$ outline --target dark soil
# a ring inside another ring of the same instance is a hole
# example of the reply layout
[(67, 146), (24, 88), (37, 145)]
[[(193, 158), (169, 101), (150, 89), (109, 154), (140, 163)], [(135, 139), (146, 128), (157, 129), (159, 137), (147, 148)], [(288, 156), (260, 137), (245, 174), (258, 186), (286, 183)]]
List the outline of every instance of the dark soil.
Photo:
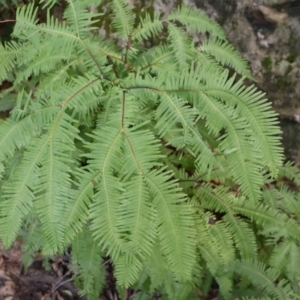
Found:
[(85, 297), (79, 297), (77, 293), (78, 289), (74, 285), (70, 276), (70, 272), (64, 272), (65, 267), (61, 257), (57, 257), (54, 261), (50, 262), (51, 267), (49, 271), (45, 270), (42, 259), (37, 256), (30, 268), (25, 272), (21, 259), (21, 242), (17, 241), (13, 245), (9, 250), (4, 251), (2, 246), (0, 244), (0, 300), (85, 300)]
[[(21, 257), (22, 253), (21, 248), (22, 242), (16, 241), (9, 250), (4, 250), (0, 242), (0, 300), (88, 300), (86, 297), (78, 295), (79, 289), (75, 287), (72, 278), (72, 273), (69, 267), (68, 261), (68, 257), (64, 257), (58, 256), (46, 263), (50, 268), (45, 269), (45, 262), (40, 256), (36, 256), (32, 265), (25, 272)], [(98, 300), (119, 300), (115, 284), (116, 282), (113, 273), (113, 268), (108, 259), (105, 264), (107, 273), (106, 278), (106, 285)], [(199, 292), (199, 300), (218, 300), (217, 295), (219, 289), (212, 288), (208, 296), (204, 297)], [(136, 291), (129, 288), (124, 296), (126, 300), (132, 300)], [(152, 299), (161, 300), (160, 294), (155, 294)]]

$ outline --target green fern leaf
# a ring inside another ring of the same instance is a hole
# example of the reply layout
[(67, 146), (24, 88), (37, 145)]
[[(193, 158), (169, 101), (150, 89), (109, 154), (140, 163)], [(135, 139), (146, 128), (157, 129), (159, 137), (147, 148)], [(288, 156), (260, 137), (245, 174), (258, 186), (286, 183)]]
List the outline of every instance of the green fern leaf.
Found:
[(213, 56), (216, 60), (222, 64), (227, 65), (234, 68), (234, 70), (244, 76), (252, 79), (252, 76), (250, 72), (247, 64), (245, 60), (241, 57), (240, 53), (235, 50), (232, 45), (227, 42), (221, 40), (213, 39), (206, 39), (201, 45), (201, 50)]
[(287, 295), (291, 293), (291, 287), (283, 280), (279, 282), (276, 286), (274, 283), (279, 276), (278, 272), (270, 268), (266, 270), (265, 264), (252, 261), (236, 261), (233, 265), (233, 270), (240, 274), (246, 275), (252, 281), (255, 286), (263, 291), (265, 290), (273, 299), (286, 299)]
[(119, 36), (122, 38), (128, 39), (131, 34), (133, 33), (133, 29), (134, 21), (135, 18), (131, 9), (128, 3), (127, 3), (123, 0), (114, 0), (111, 2), (111, 6), (114, 12), (114, 16), (113, 23), (112, 23)]
[(187, 200), (180, 190), (171, 178), (172, 174), (159, 171), (150, 171), (146, 176), (146, 181), (149, 186), (150, 192), (154, 198), (154, 203), (157, 208), (159, 229), (158, 227), (158, 234), (163, 252), (166, 256), (171, 269), (178, 280), (190, 280), (192, 268), (195, 261), (194, 242), (193, 237), (195, 236), (194, 223), (189, 205), (177, 205)]
[(179, 69), (186, 67), (188, 63), (191, 58), (190, 51), (190, 45), (192, 41), (187, 37), (185, 33), (182, 29), (177, 27), (171, 23), (169, 23), (168, 26), (168, 34), (169, 32), (168, 38), (170, 42), (170, 44), (173, 50), (175, 59), (178, 64)]
[(155, 12), (154, 11), (152, 18), (151, 18), (150, 14), (146, 13), (144, 17), (140, 19), (140, 24), (138, 28), (133, 32), (132, 37), (133, 40), (141, 41), (142, 39), (146, 39), (152, 36), (156, 36), (161, 32), (163, 28), (162, 21), (161, 22), (159, 13)]
[(208, 32), (222, 39), (225, 39), (225, 34), (221, 27), (210, 19), (206, 14), (198, 10), (195, 10), (190, 7), (186, 5), (182, 5), (182, 6), (178, 8), (175, 12), (172, 12), (168, 15), (167, 20), (175, 20), (181, 23), (186, 26), (188, 33)]
[(88, 295), (89, 299), (96, 299), (102, 289), (104, 285), (105, 273), (105, 269), (102, 260), (103, 253), (101, 249), (93, 239), (91, 234), (88, 230), (84, 230), (83, 232), (78, 235), (72, 244), (72, 268), (76, 275), (82, 276), (82, 289), (81, 294), (84, 294)]

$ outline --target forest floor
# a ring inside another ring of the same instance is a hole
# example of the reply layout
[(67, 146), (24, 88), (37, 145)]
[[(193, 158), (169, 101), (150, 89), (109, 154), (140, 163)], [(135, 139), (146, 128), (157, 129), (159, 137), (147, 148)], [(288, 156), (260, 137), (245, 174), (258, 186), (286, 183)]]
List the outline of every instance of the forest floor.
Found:
[(70, 276), (71, 272), (66, 269), (68, 269), (66, 264), (60, 256), (51, 261), (49, 265), (49, 270), (46, 270), (43, 264), (43, 260), (37, 257), (29, 269), (25, 272), (21, 258), (21, 242), (17, 240), (9, 250), (4, 251), (2, 246), (0, 243), (0, 300), (86, 300), (86, 297), (79, 297), (77, 293), (78, 291), (74, 285)]
[[(72, 279), (72, 274), (68, 262), (68, 257), (64, 257), (58, 256), (48, 263), (48, 269), (40, 256), (36, 256), (31, 266), (25, 271), (21, 258), (22, 254), (21, 245), (21, 241), (16, 241), (9, 250), (4, 250), (0, 242), (0, 300), (88, 300), (85, 296), (80, 297), (78, 294), (79, 290), (75, 286)], [(99, 300), (119, 300), (115, 286), (115, 280), (113, 275), (112, 266), (108, 265), (106, 279), (106, 285)], [(219, 300), (216, 296), (218, 290), (212, 289), (208, 297), (201, 297), (199, 294), (199, 300)], [(133, 300), (134, 290), (128, 290), (128, 295), (126, 295), (126, 300)], [(152, 299), (160, 300), (159, 294)]]

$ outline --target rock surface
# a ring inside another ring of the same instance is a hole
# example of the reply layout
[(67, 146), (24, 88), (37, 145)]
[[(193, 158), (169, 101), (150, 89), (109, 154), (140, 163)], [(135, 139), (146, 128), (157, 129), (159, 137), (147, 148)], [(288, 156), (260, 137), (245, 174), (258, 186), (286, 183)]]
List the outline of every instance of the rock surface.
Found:
[[(266, 92), (267, 96), (273, 103), (274, 108), (280, 115), (282, 120), (283, 138), (283, 143), (285, 147), (287, 157), (300, 165), (300, 134), (299, 136), (300, 111), (300, 1), (278, 0), (262, 0), (257, 2), (246, 0), (231, 0), (237, 4), (236, 8), (233, 14), (228, 14), (227, 18), (222, 17), (219, 21), (221, 22), (229, 40), (243, 55), (249, 61), (253, 75), (257, 81), (259, 88)], [(219, 2), (229, 2), (220, 0)]]

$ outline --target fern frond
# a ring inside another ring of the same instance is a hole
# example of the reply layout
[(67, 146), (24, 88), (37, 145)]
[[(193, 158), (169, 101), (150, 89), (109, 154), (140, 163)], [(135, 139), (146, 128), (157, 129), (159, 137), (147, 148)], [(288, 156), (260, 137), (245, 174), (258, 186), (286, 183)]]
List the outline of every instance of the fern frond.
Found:
[(162, 21), (161, 22), (159, 13), (155, 12), (154, 12), (152, 16), (148, 13), (146, 13), (144, 17), (140, 18), (140, 22), (138, 27), (132, 34), (132, 40), (136, 40), (139, 42), (152, 36), (156, 36), (161, 32), (163, 28)]
[[(72, 110), (77, 113), (81, 116), (86, 114), (87, 112), (95, 110), (95, 109), (99, 104), (101, 100), (102, 89), (99, 77), (89, 76), (82, 77), (78, 77), (73, 79), (70, 83), (65, 85), (64, 90), (61, 94), (61, 97), (64, 99), (62, 104), (63, 106)], [(87, 99), (89, 95), (89, 99)]]
[(120, 131), (115, 128), (107, 127), (95, 132), (95, 142), (89, 146), (92, 152), (86, 156), (89, 158), (94, 170), (91, 170), (98, 182), (95, 183), (97, 192), (94, 197), (93, 203), (91, 207), (90, 215), (93, 221), (91, 228), (94, 232), (94, 236), (101, 246), (108, 249), (108, 254), (112, 256), (116, 260), (119, 256), (121, 251), (125, 251), (125, 241), (122, 241), (119, 229), (115, 224), (117, 223), (118, 202), (121, 194), (122, 188), (120, 180), (112, 174), (113, 172), (117, 172), (121, 169), (120, 158), (122, 155), (121, 149), (124, 141)]
[(130, 252), (124, 252), (126, 253), (121, 253), (115, 261), (116, 263), (116, 267), (115, 272), (118, 282), (120, 282), (120, 286), (122, 286), (126, 288), (130, 287), (137, 280), (140, 273), (143, 267), (139, 256), (135, 255)]
[(280, 166), (279, 169), (279, 176), (283, 176), (290, 180), (295, 182), (299, 187), (300, 185), (300, 175), (299, 168), (298, 168), (291, 162), (287, 162), (284, 166)]
[(128, 39), (132, 34), (133, 33), (134, 23), (135, 17), (128, 3), (123, 0), (112, 0), (110, 5), (114, 13), (114, 16), (112, 24), (113, 26), (120, 38)]
[[(70, 29), (75, 33), (78, 38), (83, 38), (84, 35), (89, 31), (98, 28), (91, 25), (99, 20), (95, 19), (103, 14), (91, 12), (86, 8), (86, 3), (83, 2), (85, 1), (79, 0), (68, 0), (68, 4), (69, 4), (65, 10), (64, 11), (64, 18), (68, 20), (69, 24), (68, 24)], [(48, 15), (48, 19), (50, 19), (50, 15)], [(48, 12), (49, 14), (49, 9)]]
[(287, 276), (289, 280), (292, 284), (297, 284), (298, 286), (298, 282), (300, 275), (300, 271), (298, 267), (299, 266), (300, 258), (299, 245), (298, 245), (295, 243), (294, 242), (291, 246), (289, 253), (289, 260), (287, 261), (286, 268), (285, 268)]
[(97, 297), (101, 291), (104, 285), (105, 273), (105, 269), (102, 260), (103, 253), (102, 250), (93, 239), (90, 230), (85, 230), (77, 236), (74, 240), (72, 244), (72, 254), (71, 258), (72, 268), (76, 275), (80, 275), (82, 279), (82, 289), (81, 294), (86, 294), (91, 300)]
[(141, 255), (150, 254), (157, 235), (155, 223), (156, 215), (152, 203), (151, 205), (148, 188), (142, 175), (139, 175), (134, 175), (128, 183), (124, 183), (125, 192), (122, 194), (121, 203), (119, 207), (118, 220), (116, 225), (121, 228), (120, 232), (128, 241), (128, 246), (131, 250), (132, 253), (141, 253)]
[(182, 127), (183, 136), (188, 133), (189, 127), (193, 127), (193, 121), (194, 111), (186, 105), (186, 102), (182, 99), (170, 95), (166, 93), (161, 93), (161, 101), (156, 111), (156, 117), (157, 121), (156, 126), (159, 131), (158, 132), (159, 135), (162, 136), (173, 130), (177, 130), (176, 125), (180, 124)]
[(5, 246), (9, 247), (16, 237), (21, 226), (21, 224), (24, 218), (29, 212), (33, 205), (33, 201), (35, 197), (32, 191), (35, 189), (35, 185), (38, 181), (38, 177), (37, 175), (40, 164), (46, 151), (47, 143), (47, 139), (45, 137), (34, 139), (35, 143), (33, 147), (29, 147), (28, 152), (25, 153), (20, 165), (18, 166), (8, 182), (3, 187), (3, 193), (1, 201), (1, 224), (2, 232), (1, 236)]
[(52, 123), (48, 125), (47, 144), (47, 150), (41, 163), (39, 186), (36, 187), (37, 197), (35, 204), (35, 208), (42, 224), (46, 240), (43, 250), (46, 254), (52, 254), (63, 250), (65, 239), (65, 219), (70, 201), (71, 178), (69, 173), (70, 169), (67, 164), (69, 151), (73, 149), (73, 140), (77, 133), (75, 128), (72, 124), (71, 118), (67, 114), (59, 115)]
[(278, 237), (274, 236), (269, 241), (269, 245), (273, 248), (269, 259), (269, 263), (271, 267), (272, 267), (282, 274), (284, 274), (288, 277), (291, 284), (297, 284), (299, 276), (300, 276), (298, 267), (300, 259), (299, 250), (299, 246), (297, 242), (289, 237), (279, 232)]
[(162, 287), (164, 282), (167, 278), (162, 278), (161, 274), (171, 273), (169, 272), (167, 261), (166, 263), (165, 257), (162, 252), (162, 250), (158, 243), (156, 243), (153, 247), (151, 255), (149, 258), (148, 263), (145, 268), (147, 276), (149, 274), (151, 281), (149, 292), (152, 293)]
[(226, 223), (228, 227), (228, 229), (233, 236), (234, 240), (242, 258), (245, 259), (249, 259), (257, 256), (257, 245), (254, 233), (249, 227), (249, 225), (241, 218), (236, 217), (232, 214), (228, 214), (223, 218)]
[[(206, 105), (202, 109), (201, 114), (205, 115), (207, 119), (208, 128), (217, 134), (221, 131), (224, 124), (228, 134), (225, 134), (219, 138), (220, 143), (219, 148), (222, 154), (224, 153), (231, 167), (231, 173), (233, 177), (240, 186), (242, 191), (251, 199), (256, 199), (260, 194), (260, 188), (263, 182), (263, 178), (261, 172), (260, 173), (261, 166), (258, 160), (260, 157), (258, 152), (257, 154), (257, 149), (253, 149), (253, 143), (249, 137), (249, 132), (243, 119), (239, 119), (232, 115), (232, 111), (225, 106), (218, 102), (213, 101), (208, 97), (205, 96), (201, 99), (206, 100)], [(214, 112), (214, 114), (207, 113), (209, 110)]]
[(162, 164), (158, 161), (164, 156), (161, 155), (159, 150), (160, 146), (157, 139), (155, 137), (149, 130), (137, 130), (138, 126), (128, 129), (124, 132), (125, 136), (124, 159), (124, 164), (122, 170), (123, 176), (128, 178), (134, 175), (146, 174), (149, 170), (155, 167), (162, 166)]
[(245, 201), (240, 201), (240, 203), (235, 203), (233, 207), (234, 211), (242, 214), (253, 220), (259, 224), (266, 225), (275, 226), (279, 232), (281, 231), (283, 235), (287, 237), (290, 236), (294, 238), (299, 241), (300, 237), (300, 231), (299, 227), (294, 220), (290, 218), (286, 215), (277, 210), (273, 210), (272, 208), (264, 206), (263, 204), (257, 204), (249, 203)]
[(12, 71), (15, 65), (15, 59), (22, 55), (22, 49), (20, 44), (14, 41), (10, 41), (3, 46), (1, 42), (0, 45), (0, 82), (1, 84), (6, 78), (7, 80), (8, 72)]
[(36, 26), (38, 22), (37, 15), (38, 9), (39, 8), (35, 7), (35, 3), (30, 3), (30, 4), (22, 6), (17, 8), (16, 15), (17, 22), (16, 23), (14, 27), (13, 35), (17, 36), (19, 39), (26, 40), (28, 36), (33, 35), (34, 35), (36, 30)]
[(252, 258), (256, 256), (257, 251), (257, 247), (254, 234), (247, 224), (239, 217), (235, 216), (235, 213), (233, 205), (234, 199), (231, 195), (227, 193), (225, 189), (219, 188), (212, 190), (212, 188), (206, 185), (202, 185), (197, 191), (198, 200), (203, 208), (218, 212), (226, 212), (223, 219), (236, 244), (236, 246), (240, 252), (242, 257), (246, 259)]
[(222, 260), (218, 257), (218, 253), (214, 252), (216, 251), (211, 251), (212, 249), (214, 250), (214, 248), (212, 244), (208, 244), (205, 246), (201, 244), (197, 245), (197, 246), (201, 255), (205, 260), (207, 265), (207, 267), (212, 274), (214, 275), (218, 273), (219, 269), (222, 264)]
[(172, 174), (161, 171), (154, 171), (149, 172), (145, 177), (146, 181), (149, 186), (150, 194), (154, 197), (153, 201), (157, 209), (158, 235), (163, 252), (166, 256), (168, 262), (172, 271), (178, 280), (190, 280), (193, 265), (195, 261), (194, 243), (195, 231), (191, 208), (188, 204), (184, 204), (186, 197), (181, 192), (172, 178)]
[(31, 115), (24, 118), (18, 122), (12, 119), (8, 119), (1, 123), (0, 142), (0, 160), (2, 161), (9, 157), (13, 156), (14, 152), (21, 149), (29, 144), (31, 139), (38, 134), (40, 130), (34, 122), (36, 116)]
[(274, 195), (276, 200), (280, 202), (278, 206), (280, 207), (288, 214), (294, 215), (299, 221), (300, 217), (300, 211), (299, 204), (300, 196), (298, 192), (294, 192), (289, 190), (286, 186), (281, 186), (280, 188), (274, 191)]
[(277, 125), (278, 123), (276, 116), (277, 115), (270, 110), (270, 104), (267, 103), (263, 93), (257, 92), (255, 88), (251, 87), (246, 88), (242, 87), (242, 80), (234, 84), (234, 77), (227, 81), (225, 76), (220, 80), (214, 80), (207, 84), (203, 90), (204, 93), (212, 97), (216, 97), (222, 101), (225, 101), (232, 106), (236, 107), (235, 112), (245, 118), (255, 134), (255, 148), (266, 150), (259, 152), (262, 157), (262, 162), (269, 167), (274, 177), (278, 173), (277, 168), (281, 165), (283, 157), (282, 150), (279, 143), (279, 137), (280, 131)]
[(146, 251), (148, 255), (151, 253), (153, 244), (156, 239), (156, 226), (154, 226), (156, 217), (153, 206), (150, 201), (150, 195), (144, 177), (150, 169), (160, 165), (156, 161), (162, 157), (159, 153), (159, 145), (152, 134), (148, 131), (135, 130), (134, 126), (132, 129), (124, 132), (125, 136), (124, 155), (124, 164), (121, 170), (120, 169), (123, 179), (123, 188), (125, 191), (122, 195), (119, 211), (118, 226), (129, 241), (129, 247), (133, 247), (133, 252), (137, 251), (142, 253)]
[(178, 21), (186, 27), (187, 32), (193, 34), (195, 33), (208, 32), (213, 35), (222, 39), (225, 39), (225, 34), (222, 28), (216, 23), (211, 20), (204, 12), (198, 10), (194, 10), (191, 6), (183, 5), (176, 10), (176, 11), (172, 12), (167, 16), (167, 20), (174, 20)]
[(30, 66), (25, 68), (25, 69), (17, 74), (16, 78), (14, 83), (16, 84), (20, 83), (24, 80), (27, 80), (31, 75), (35, 76), (39, 76), (40, 74), (44, 74), (51, 71), (55, 70), (60, 67), (60, 66), (63, 61), (67, 61), (69, 59), (69, 55), (63, 53), (57, 54), (59, 53), (54, 53), (51, 55), (46, 55), (48, 54), (44, 51), (49, 51), (47, 50), (43, 51), (39, 51), (39, 52), (32, 61), (26, 61)]
[(233, 46), (227, 42), (219, 39), (205, 39), (201, 45), (201, 50), (211, 55), (219, 62), (224, 65), (227, 65), (233, 68), (237, 72), (242, 75), (251, 79), (252, 79), (252, 76), (248, 66), (246, 60), (242, 58), (241, 54), (235, 50)]
[(81, 172), (77, 171), (76, 178), (78, 179), (78, 183), (76, 183), (76, 190), (72, 193), (72, 197), (70, 201), (70, 207), (65, 217), (65, 222), (67, 230), (66, 233), (66, 241), (71, 242), (75, 237), (82, 229), (88, 220), (89, 218), (89, 209), (92, 202), (93, 197), (94, 193), (94, 183), (96, 179), (90, 174), (86, 172), (82, 171)]
[(190, 50), (190, 45), (193, 41), (185, 35), (187, 34), (180, 28), (179, 28), (171, 23), (169, 23), (168, 26), (168, 39), (173, 50), (175, 60), (178, 64), (179, 69), (185, 68), (187, 65), (192, 56), (191, 57)]
[(224, 222), (220, 221), (213, 225), (215, 226), (207, 226), (209, 231), (210, 237), (215, 243), (215, 248), (219, 248), (219, 255), (221, 256), (222, 262), (222, 263), (226, 265), (231, 263), (229, 262), (233, 262), (235, 257), (233, 241), (232, 235), (228, 228), (228, 225)]
[(176, 71), (177, 69), (176, 65), (174, 65), (173, 60), (173, 51), (168, 45), (168, 47), (164, 45), (158, 45), (143, 52), (134, 63), (133, 65), (138, 67), (142, 70), (140, 71), (145, 71), (148, 69), (157, 73), (159, 73), (159, 71), (168, 70), (168, 71), (172, 70)]
[(263, 263), (252, 261), (237, 261), (233, 264), (232, 269), (236, 272), (240, 274), (248, 277), (256, 287), (263, 291), (265, 290), (268, 295), (272, 296), (272, 299), (284, 300), (290, 294), (292, 290), (288, 283), (282, 280), (275, 286), (275, 282), (279, 276), (279, 273), (274, 270), (270, 268), (266, 269), (266, 267)]
[[(272, 252), (270, 259), (270, 266), (277, 270), (279, 271), (277, 272), (282, 272), (287, 265), (289, 260), (289, 254), (292, 249), (293, 242), (288, 240), (286, 240), (275, 246), (274, 250)], [(293, 278), (297, 278), (295, 277), (290, 277)], [(294, 267), (291, 268), (294, 269)]]
[(101, 180), (96, 186), (97, 192), (94, 197), (94, 201), (91, 207), (90, 216), (93, 220), (91, 228), (94, 232), (94, 236), (97, 241), (99, 241), (99, 246), (102, 246), (104, 248), (108, 248), (108, 254), (112, 256), (112, 258), (117, 259), (119, 256), (121, 251), (125, 251), (125, 241), (122, 241), (120, 233), (118, 229), (120, 229), (114, 225), (118, 223), (117, 222), (118, 203), (116, 199), (119, 199), (121, 195), (121, 185), (118, 179), (106, 171)]

